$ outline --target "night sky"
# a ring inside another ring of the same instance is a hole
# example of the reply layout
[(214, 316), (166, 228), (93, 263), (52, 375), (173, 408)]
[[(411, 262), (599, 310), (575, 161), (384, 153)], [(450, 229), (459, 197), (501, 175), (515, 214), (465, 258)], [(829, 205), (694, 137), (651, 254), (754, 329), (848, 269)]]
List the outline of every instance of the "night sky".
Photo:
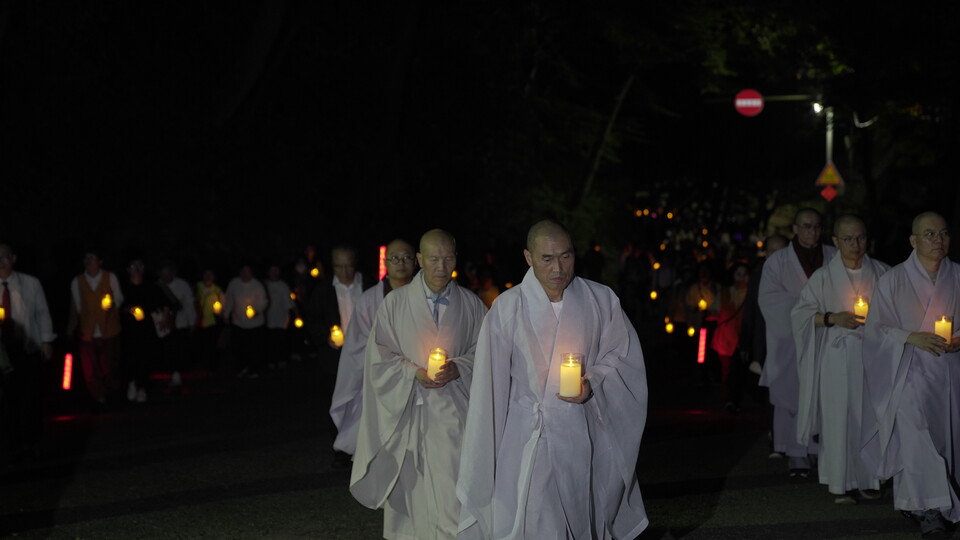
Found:
[[(126, 253), (140, 249), (152, 261), (174, 259), (188, 274), (205, 265), (219, 266), (225, 282), (241, 259), (289, 264), (308, 242), (327, 250), (338, 242), (353, 243), (365, 254), (362, 270), (373, 273), (375, 247), (399, 235), (415, 241), (428, 228), (443, 227), (457, 235), (462, 259), (479, 260), (490, 251), (511, 274), (522, 271), (521, 242), (530, 223), (549, 214), (572, 221), (580, 248), (594, 238), (614, 253), (630, 239), (658, 245), (660, 229), (638, 224), (632, 211), (660, 204), (686, 210), (689, 226), (714, 225), (750, 232), (782, 204), (821, 203), (813, 183), (824, 163), (824, 124), (805, 101), (769, 102), (758, 118), (739, 117), (731, 105), (734, 92), (752, 86), (767, 95), (808, 94), (832, 98), (838, 107), (835, 159), (850, 186), (831, 208), (857, 210), (886, 225), (895, 204), (906, 204), (910, 212), (932, 204), (952, 217), (955, 208), (956, 88), (956, 6), (944, 3), (918, 14), (907, 2), (879, 2), (867, 13), (825, 3), (817, 16), (805, 14), (809, 3), (767, 2), (771, 13), (742, 1), (719, 9), (715, 24), (699, 2), (611, 2), (585, 10), (577, 3), (491, 5), (414, 2), (401, 5), (348, 2), (68, 2), (0, 1), (0, 178), (0, 236), (18, 246), (20, 267), (63, 285), (79, 270), (82, 246), (95, 244), (107, 252), (107, 265), (118, 269)], [(740, 14), (777, 30), (783, 47), (764, 52), (765, 37), (737, 26)], [(886, 130), (872, 131), (868, 148), (862, 131), (851, 127), (855, 111), (861, 120), (879, 116)], [(597, 145), (624, 87), (628, 87), (609, 144)], [(816, 53), (818, 39), (851, 68), (847, 73)], [(588, 197), (578, 198), (598, 151), (602, 157)], [(711, 68), (722, 43), (728, 72)], [(807, 76), (812, 66), (828, 76)]]

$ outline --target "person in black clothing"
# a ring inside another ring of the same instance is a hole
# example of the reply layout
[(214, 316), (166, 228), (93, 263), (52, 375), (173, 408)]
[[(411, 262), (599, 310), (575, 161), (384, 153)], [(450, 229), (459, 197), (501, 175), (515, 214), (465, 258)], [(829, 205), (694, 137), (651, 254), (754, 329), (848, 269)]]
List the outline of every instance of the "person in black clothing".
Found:
[(163, 329), (172, 322), (172, 312), (162, 292), (155, 282), (145, 280), (145, 265), (141, 257), (133, 256), (127, 266), (128, 281), (122, 286), (125, 292), (123, 305), (120, 313), (122, 370), (127, 384), (127, 400), (145, 403), (150, 367), (157, 365), (159, 345), (158, 328)]

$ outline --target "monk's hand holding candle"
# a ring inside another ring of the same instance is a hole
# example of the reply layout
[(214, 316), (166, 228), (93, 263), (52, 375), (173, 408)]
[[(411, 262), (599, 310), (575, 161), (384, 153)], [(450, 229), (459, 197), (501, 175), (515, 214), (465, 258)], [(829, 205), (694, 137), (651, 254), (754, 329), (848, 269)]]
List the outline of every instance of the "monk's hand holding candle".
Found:
[(590, 376), (589, 374), (581, 378), (581, 391), (580, 395), (571, 397), (563, 396), (558, 393), (556, 394), (559, 399), (571, 403), (582, 404), (591, 398), (593, 394), (590, 382)]
[(957, 351), (957, 341), (955, 337), (952, 343), (948, 343), (944, 338), (933, 333), (925, 332), (912, 332), (907, 338), (906, 343), (939, 357), (941, 353)]
[(431, 378), (427, 370), (423, 368), (419, 368), (415, 375), (415, 379), (425, 388), (440, 388), (444, 386), (449, 382), (454, 380), (460, 377), (459, 370), (455, 362), (447, 361), (439, 370), (435, 378)]
[(830, 324), (849, 329), (855, 329), (861, 326), (865, 323), (865, 318), (861, 316), (856, 315), (852, 312), (842, 312), (830, 313), (829, 320)]

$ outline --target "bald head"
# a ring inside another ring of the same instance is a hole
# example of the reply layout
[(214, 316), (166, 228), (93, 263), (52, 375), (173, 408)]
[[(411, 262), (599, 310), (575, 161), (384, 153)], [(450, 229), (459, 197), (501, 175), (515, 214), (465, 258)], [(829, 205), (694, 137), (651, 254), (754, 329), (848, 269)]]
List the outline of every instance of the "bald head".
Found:
[(785, 247), (789, 241), (784, 235), (779, 234), (775, 234), (767, 237), (764, 241), (764, 247), (768, 256)]
[(918, 235), (922, 233), (927, 222), (939, 220), (945, 224), (946, 221), (941, 214), (932, 211), (928, 211), (920, 214), (915, 217), (912, 223), (911, 232), (914, 235)]
[(528, 250), (533, 251), (533, 247), (539, 237), (560, 239), (565, 237), (568, 242), (572, 245), (572, 237), (568, 230), (563, 225), (558, 222), (549, 219), (538, 222), (531, 227), (528, 232), (526, 244)]
[(846, 214), (839, 217), (835, 222), (833, 228), (833, 236), (837, 237), (841, 236), (840, 232), (841, 228), (847, 227), (853, 225), (860, 225), (865, 231), (866, 227), (865, 222), (857, 216), (850, 214)]
[(564, 290), (571, 282), (574, 276), (575, 255), (571, 237), (567, 229), (557, 222), (549, 220), (545, 220), (534, 224), (528, 233), (527, 247), (524, 251), (525, 259), (551, 302), (558, 302), (562, 300)]
[(456, 241), (452, 234), (442, 229), (433, 229), (423, 234), (420, 240), (419, 248), (421, 252), (424, 250), (426, 244), (446, 243), (450, 245), (455, 251), (456, 247)]

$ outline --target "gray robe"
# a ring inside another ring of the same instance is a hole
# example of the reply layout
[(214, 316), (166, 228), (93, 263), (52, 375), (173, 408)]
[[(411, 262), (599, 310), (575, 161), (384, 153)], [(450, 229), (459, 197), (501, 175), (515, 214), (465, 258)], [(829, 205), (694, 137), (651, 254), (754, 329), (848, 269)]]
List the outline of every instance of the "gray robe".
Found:
[(934, 285), (913, 251), (907, 260), (889, 271), (878, 281), (866, 326), (863, 356), (869, 407), (864, 407), (864, 431), (863, 458), (880, 478), (894, 478), (894, 504), (897, 509), (914, 511), (938, 508), (951, 521), (960, 521), (960, 503), (954, 486), (960, 484), (960, 359), (960, 353), (933, 355), (905, 343), (911, 332), (933, 332), (935, 321), (944, 315), (954, 317), (953, 336), (958, 336), (957, 325), (960, 320), (960, 266), (946, 258), (942, 261)]
[[(463, 425), (465, 420), (477, 338), (487, 309), (475, 294), (450, 282), (449, 304), (436, 326), (427, 303), (428, 292), (420, 271), (411, 283), (388, 294), (379, 308), (367, 343), (363, 379), (363, 405), (349, 491), (360, 503), (370, 508), (384, 508), (384, 537), (413, 539), (455, 538), (460, 508), (455, 492)], [(424, 388), (414, 379), (417, 368), (426, 368), (429, 353), (435, 346), (448, 350), (448, 359), (456, 363), (461, 377), (440, 388)]]
[(818, 468), (820, 483), (827, 485), (831, 493), (841, 495), (853, 489), (878, 489), (880, 483), (860, 459), (860, 449), (863, 394), (862, 326), (853, 330), (837, 326), (817, 328), (814, 323), (816, 313), (852, 312), (859, 296), (869, 304), (878, 278), (889, 269), (888, 265), (864, 255), (857, 288), (852, 282), (839, 255), (814, 273), (804, 287), (792, 311), (793, 333), (796, 342), (799, 379), (799, 405), (797, 419), (797, 443), (807, 446), (814, 434), (821, 435)]
[[(637, 335), (611, 289), (576, 277), (564, 292), (559, 321), (542, 287), (530, 269), (521, 284), (500, 295), (484, 322), (478, 346), (457, 494), (463, 504), (460, 538), (529, 538), (533, 539), (574, 538), (635, 538), (648, 523), (635, 472), (647, 408), (647, 389), (643, 357)], [(567, 403), (555, 396), (559, 389), (560, 353), (582, 352), (594, 396), (582, 404)]]

